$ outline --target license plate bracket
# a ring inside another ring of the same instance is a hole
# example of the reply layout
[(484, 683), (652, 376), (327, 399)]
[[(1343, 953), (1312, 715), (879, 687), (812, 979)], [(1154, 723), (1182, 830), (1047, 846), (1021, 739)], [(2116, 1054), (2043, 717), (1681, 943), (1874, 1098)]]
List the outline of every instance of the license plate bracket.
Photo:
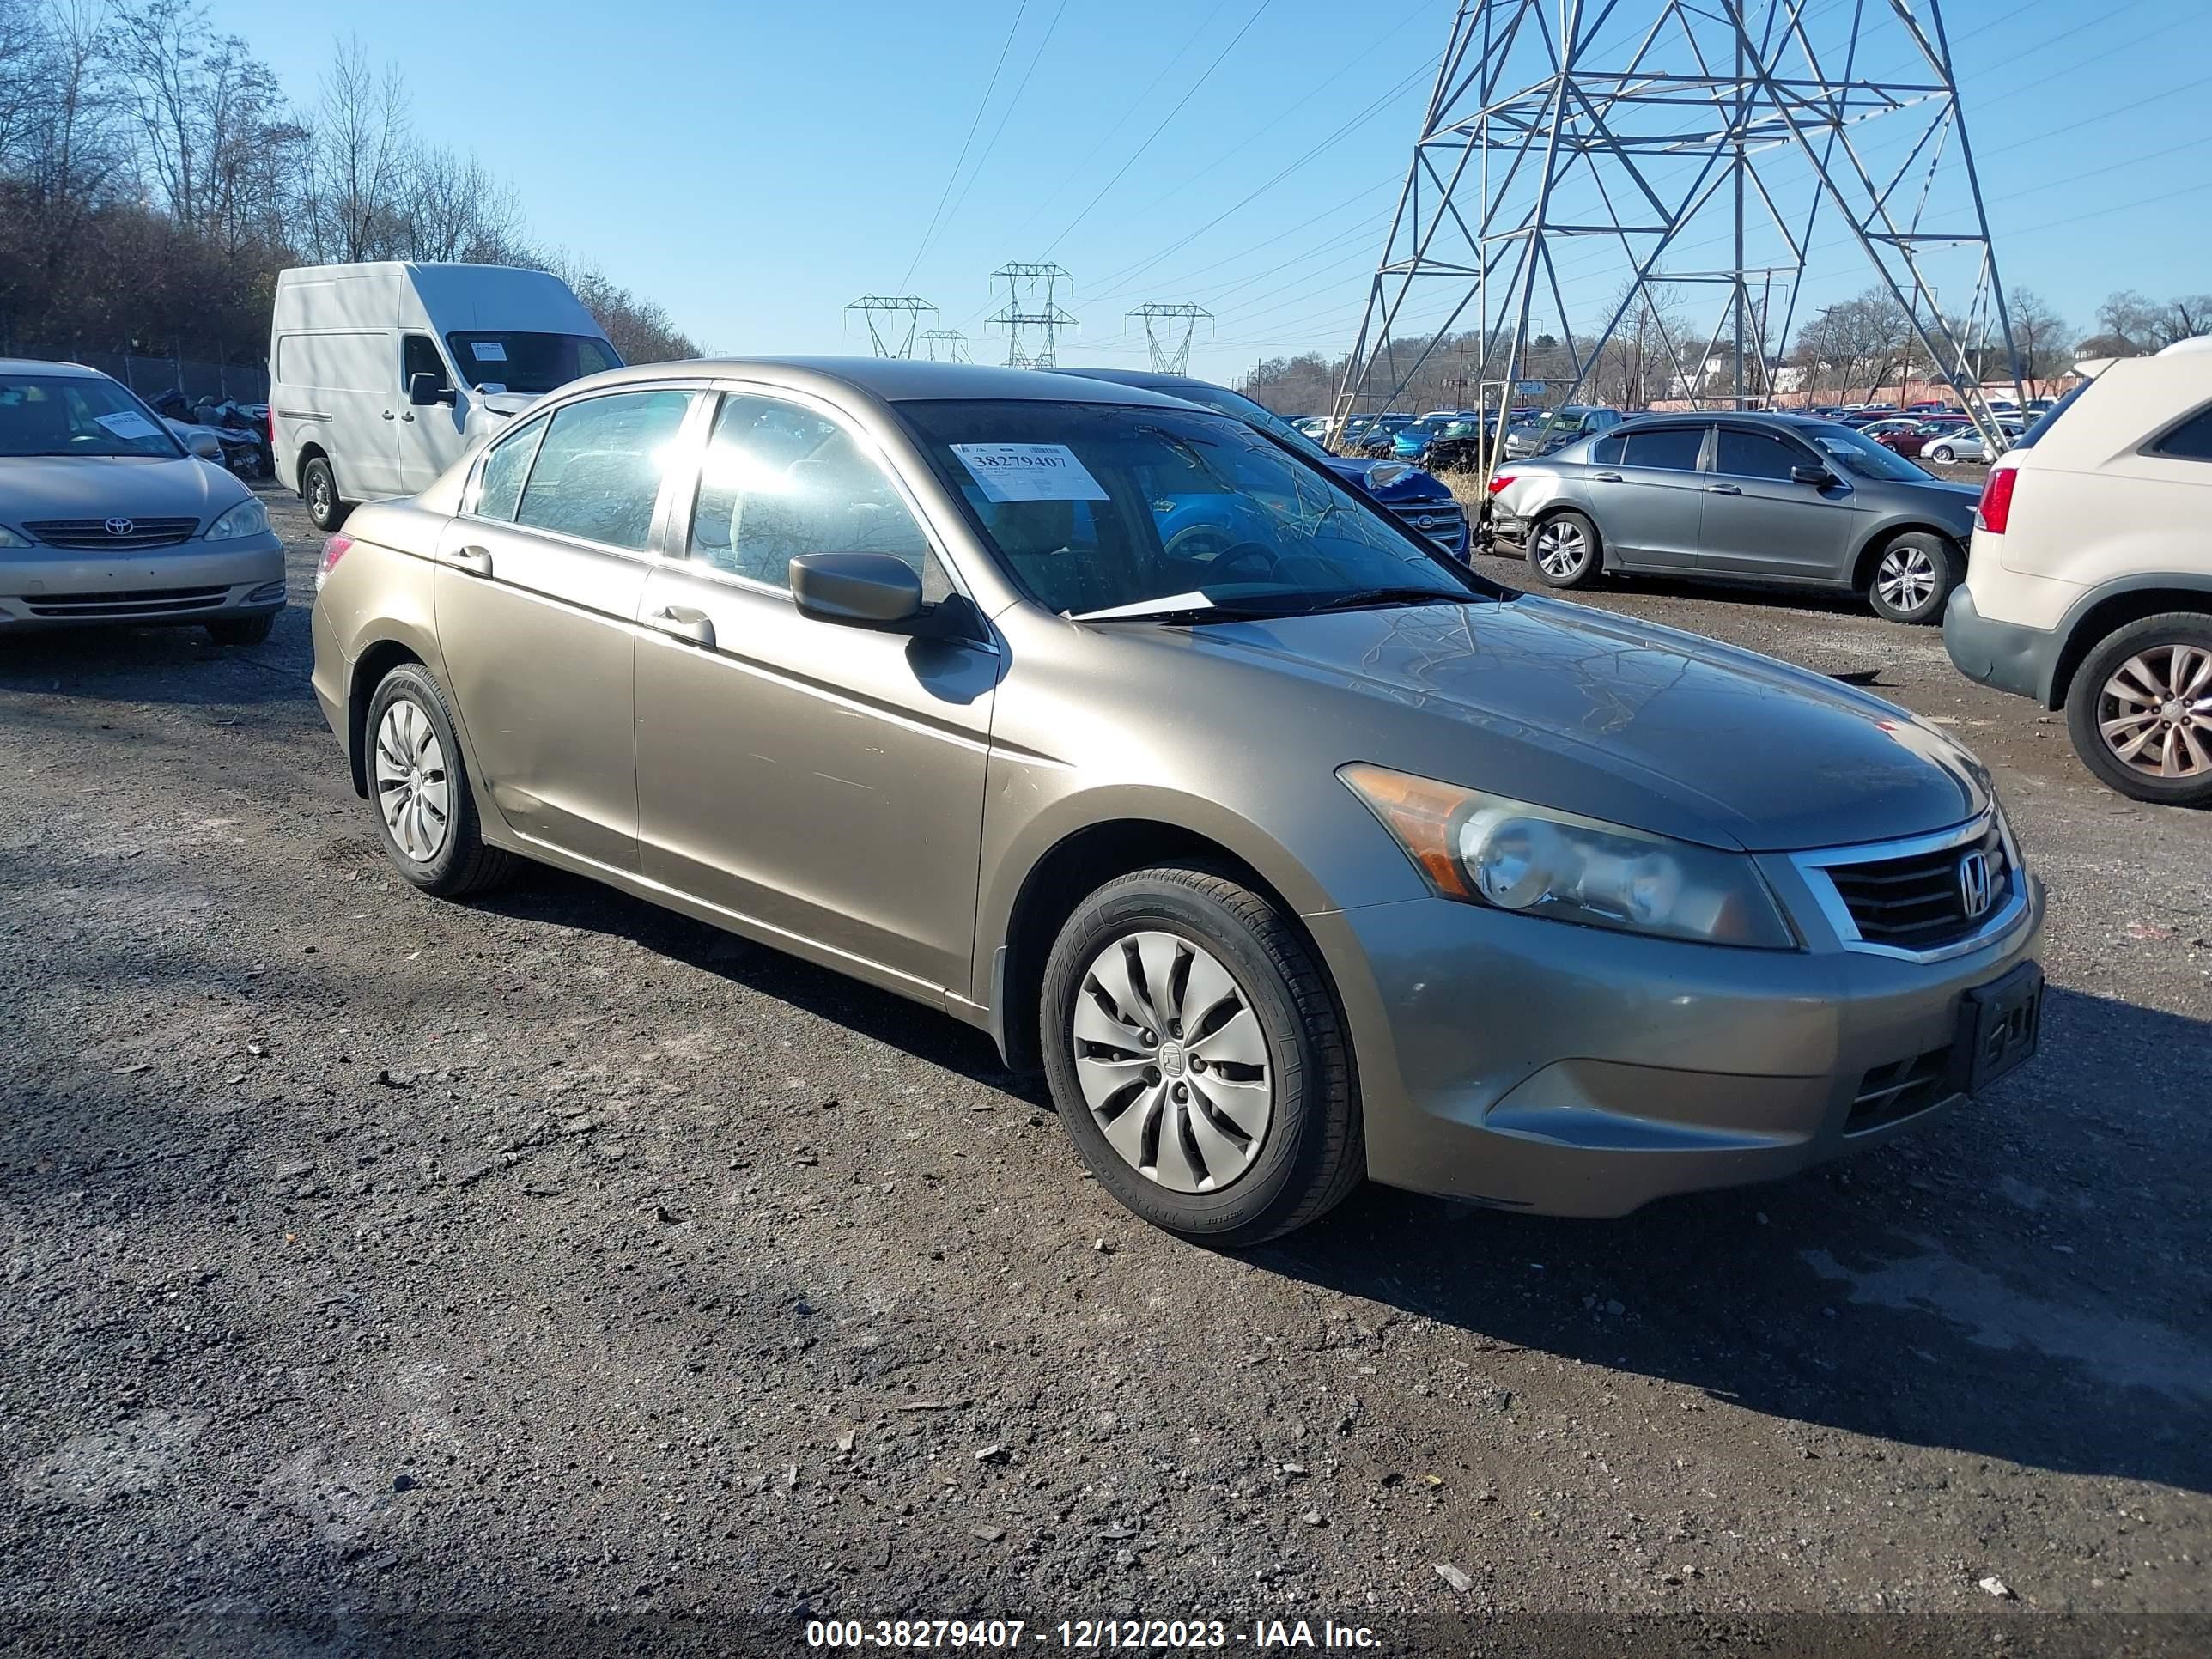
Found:
[(2025, 963), (1998, 980), (1965, 993), (1953, 1053), (1953, 1074), (1956, 1088), (1976, 1095), (2034, 1056), (2039, 1044), (2044, 980), (2039, 966)]

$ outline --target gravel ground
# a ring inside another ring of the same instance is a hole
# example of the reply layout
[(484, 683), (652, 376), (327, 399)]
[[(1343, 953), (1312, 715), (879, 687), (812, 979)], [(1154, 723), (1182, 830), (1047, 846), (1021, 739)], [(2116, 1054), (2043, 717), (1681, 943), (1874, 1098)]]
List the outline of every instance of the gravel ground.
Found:
[[(313, 538), (293, 504), (272, 499), (300, 598), (264, 647), (221, 652), (185, 630), (0, 641), (0, 998), (8, 1041), (0, 1065), (0, 1647), (282, 1656), (429, 1651), (428, 1619), (464, 1620), (471, 1651), (542, 1651), (530, 1623), (786, 1651), (809, 1616), (1297, 1616), (1371, 1620), (1401, 1648), (1462, 1640), (1422, 1615), (1690, 1613), (1659, 1626), (1692, 1648), (1818, 1645), (1853, 1627), (1986, 1655), (2094, 1630), (2094, 1651), (2203, 1651), (2212, 1609), (2212, 1289), (2204, 1184), (2212, 1144), (2212, 819), (2132, 805), (2094, 786), (2052, 720), (1954, 676), (1935, 632), (1887, 626), (1850, 605), (1648, 583), (1590, 597), (1848, 676), (1948, 723), (1996, 765), (2028, 856), (2052, 889), (2045, 1054), (1982, 1102), (1879, 1153), (1780, 1185), (1663, 1203), (1620, 1223), (1550, 1222), (1370, 1189), (1313, 1231), (1243, 1257), (1207, 1254), (1133, 1224), (1083, 1176), (1038, 1089), (1003, 1075), (985, 1038), (948, 1020), (569, 878), (539, 872), (482, 904), (427, 901), (389, 875), (306, 687)], [(1765, 1626), (1770, 1615), (1887, 1613), (1925, 1622)]]

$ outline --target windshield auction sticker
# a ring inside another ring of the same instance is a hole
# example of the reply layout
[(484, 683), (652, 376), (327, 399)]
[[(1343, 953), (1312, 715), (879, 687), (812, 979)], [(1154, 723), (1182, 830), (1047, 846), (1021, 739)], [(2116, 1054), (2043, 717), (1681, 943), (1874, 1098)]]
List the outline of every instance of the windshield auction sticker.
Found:
[(992, 502), (1104, 501), (1109, 498), (1075, 455), (1064, 444), (969, 443), (950, 446)]
[(117, 438), (126, 441), (138, 440), (156, 435), (159, 429), (142, 416), (128, 410), (94, 416), (95, 421)]

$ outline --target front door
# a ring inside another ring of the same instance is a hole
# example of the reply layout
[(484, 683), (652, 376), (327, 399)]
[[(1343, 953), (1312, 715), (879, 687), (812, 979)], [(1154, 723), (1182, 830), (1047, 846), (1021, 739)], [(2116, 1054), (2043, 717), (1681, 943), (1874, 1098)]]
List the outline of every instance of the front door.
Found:
[(913, 563), (932, 602), (953, 592), (946, 568), (898, 485), (865, 443), (829, 413), (783, 399), (731, 392), (717, 414), (688, 524), (671, 526), (671, 557), (652, 572), (641, 605), (635, 701), (642, 873), (757, 926), (822, 946), (879, 978), (933, 991), (969, 985), (988, 726), (1000, 658), (985, 641), (933, 640), (811, 620), (799, 613), (787, 586), (791, 558), (816, 551), (888, 551)]
[(428, 334), (410, 332), (401, 335), (400, 397), (391, 428), (394, 449), (393, 486), (400, 495), (414, 495), (426, 488), (463, 453), (462, 416), (454, 402), (415, 406), (406, 398), (414, 374), (430, 374), (448, 393), (453, 390), (451, 378), (434, 342)]
[(621, 872), (637, 869), (637, 805), (632, 690), (637, 617), (664, 468), (693, 393), (672, 389), (611, 394), (568, 404), (503, 436), (484, 458), (471, 510), (449, 522), (441, 539), (435, 583), (436, 625), (449, 689), (483, 791), (517, 835)]
[(1696, 422), (1638, 429), (1601, 439), (1593, 447), (1588, 485), (1589, 498), (1609, 561), (1641, 568), (1694, 568), (1704, 482), (1698, 469), (1709, 427)]
[(1840, 477), (1828, 485), (1796, 482), (1792, 474), (1799, 467), (1828, 467), (1810, 448), (1775, 432), (1723, 425), (1717, 432), (1699, 537), (1699, 568), (1714, 574), (1735, 574), (1826, 581), (1848, 580), (1851, 550), (1856, 542), (1853, 490)]

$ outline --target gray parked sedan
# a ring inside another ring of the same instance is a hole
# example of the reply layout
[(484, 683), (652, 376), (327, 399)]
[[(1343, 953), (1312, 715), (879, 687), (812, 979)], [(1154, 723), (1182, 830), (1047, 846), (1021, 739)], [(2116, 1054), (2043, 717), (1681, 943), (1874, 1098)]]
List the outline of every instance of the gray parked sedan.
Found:
[(65, 363), (0, 360), (0, 632), (92, 623), (200, 623), (220, 643), (250, 644), (264, 638), (286, 601), (283, 548), (259, 501), (222, 466), (191, 455), (161, 419), (123, 386), (95, 370)]
[[(1142, 1217), (1191, 1237), (1249, 1243), (1313, 1220), (1364, 1177), (1517, 1208), (1614, 1216), (1664, 1194), (1782, 1175), (1887, 1137), (2016, 1066), (2036, 1043), (2042, 903), (1980, 765), (1937, 728), (1822, 677), (1686, 635), (1487, 585), (1319, 465), (1232, 419), (1129, 386), (976, 366), (834, 359), (659, 364), (575, 381), (416, 499), (362, 506), (325, 550), (313, 617), (315, 691), (397, 870), (428, 892), (460, 895), (538, 859), (922, 1002), (989, 1032), (1010, 1067), (1044, 1071), (1066, 1132), (1103, 1186)], [(735, 1063), (716, 1084), (740, 1110), (773, 1112)], [(1177, 541), (1188, 522), (1234, 532)]]
[(1491, 480), (1492, 533), (1524, 544), (1539, 579), (1557, 588), (1579, 587), (1606, 571), (1791, 582), (1862, 593), (1879, 616), (1906, 623), (1939, 621), (1950, 590), (1963, 578), (1978, 490), (1936, 479), (1924, 470), (1843, 424), (1786, 414), (1711, 413), (1644, 416), (1536, 461), (1507, 463)]

